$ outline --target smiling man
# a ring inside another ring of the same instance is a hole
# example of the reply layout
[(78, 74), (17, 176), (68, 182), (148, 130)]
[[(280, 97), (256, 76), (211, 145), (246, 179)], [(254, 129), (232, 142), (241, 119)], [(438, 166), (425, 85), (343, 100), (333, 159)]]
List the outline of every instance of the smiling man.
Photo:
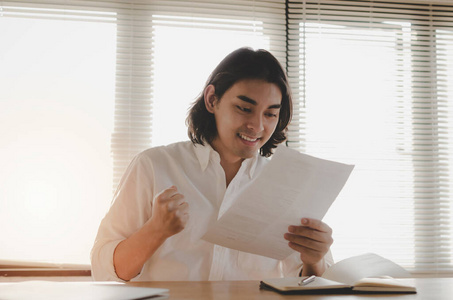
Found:
[(194, 103), (187, 118), (189, 141), (149, 149), (136, 156), (125, 173), (114, 196), (113, 204), (101, 223), (91, 255), (93, 277), (98, 280), (257, 280), (265, 278), (304, 275), (321, 275), (329, 264), (333, 263), (329, 250), (332, 243), (332, 230), (320, 220), (301, 219), (301, 224), (290, 225), (284, 238), (288, 240), (288, 246), (295, 250), (294, 254), (282, 261), (218, 246), (201, 239), (210, 224), (216, 220), (220, 210), (229, 206), (241, 188), (252, 181), (261, 171), (276, 146), (286, 140), (286, 131), (291, 118), (292, 104), (290, 90), (285, 73), (273, 55), (266, 51), (241, 48), (228, 55), (211, 74), (200, 96)]

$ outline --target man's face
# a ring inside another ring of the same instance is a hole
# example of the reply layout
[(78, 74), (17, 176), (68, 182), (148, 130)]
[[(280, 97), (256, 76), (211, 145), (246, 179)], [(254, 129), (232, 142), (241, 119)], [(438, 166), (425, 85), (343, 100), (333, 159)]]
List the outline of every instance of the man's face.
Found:
[(281, 91), (277, 85), (263, 80), (253, 79), (246, 79), (237, 82), (225, 92), (220, 100), (213, 96), (214, 90), (214, 86), (209, 86), (205, 93), (206, 105), (208, 110), (215, 115), (217, 130), (217, 136), (212, 143), (213, 148), (220, 154), (222, 160), (229, 162), (233, 162), (254, 156), (259, 150), (269, 139), (272, 135), (278, 123), (282, 97)]

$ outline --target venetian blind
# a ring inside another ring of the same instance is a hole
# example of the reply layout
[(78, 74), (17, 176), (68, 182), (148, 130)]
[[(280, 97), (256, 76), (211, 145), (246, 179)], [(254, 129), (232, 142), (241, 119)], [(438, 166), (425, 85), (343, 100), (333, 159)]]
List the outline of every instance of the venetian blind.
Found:
[[(18, 103), (11, 86), (29, 86), (20, 80), (28, 76), (43, 92), (42, 97), (28, 96), (33, 107), (40, 107), (36, 115), (45, 110), (46, 117), (34, 117), (37, 127), (24, 129), (26, 133), (14, 131), (15, 124), (9, 129), (11, 140), (28, 140), (31, 134), (42, 141), (43, 129), (53, 144), (44, 145), (42, 149), (56, 149), (55, 154), (27, 159), (27, 166), (40, 168), (40, 173), (29, 180), (25, 175), (15, 175), (17, 185), (9, 184), (0, 187), (0, 220), (8, 246), (1, 245), (0, 258), (82, 263), (89, 261), (89, 254), (99, 221), (107, 210), (112, 194), (124, 170), (134, 155), (148, 147), (187, 139), (184, 122), (186, 111), (201, 89), (210, 72), (226, 54), (239, 47), (265, 48), (273, 52), (284, 66), (286, 62), (286, 39), (285, 2), (281, 0), (273, 1), (247, 1), (243, 0), (223, 1), (138, 1), (14, 0), (0, 2), (0, 21), (9, 21), (0, 31), (7, 37), (14, 36), (15, 28), (27, 22), (29, 34), (15, 40), (27, 40), (39, 26), (39, 45), (49, 40), (53, 44), (45, 45), (46, 49), (56, 49), (67, 52), (66, 59), (52, 61), (52, 52), (39, 64), (41, 69), (29, 74), (25, 70), (16, 78), (2, 70), (0, 76), (8, 77), (10, 84), (0, 94), (1, 104)], [(60, 146), (64, 143), (60, 136), (70, 133), (52, 118), (60, 115), (60, 121), (71, 121), (70, 116), (78, 116), (79, 123), (71, 125), (71, 132), (87, 145), (87, 153), (78, 151), (76, 142), (70, 151)], [(11, 169), (3, 168), (1, 175), (6, 179), (10, 169), (19, 174), (24, 160), (13, 147), (15, 143), (11, 142), (1, 147), (12, 150), (3, 159), (10, 162)], [(91, 124), (107, 123), (108, 130), (91, 127), (95, 143), (86, 142), (87, 131), (78, 130), (88, 125), (88, 118)], [(21, 57), (14, 57), (14, 61), (25, 61), (36, 49), (31, 38), (26, 47), (21, 47)], [(45, 81), (45, 70), (54, 62), (60, 65), (60, 70), (54, 74), (53, 81)], [(105, 76), (112, 77), (105, 89), (88, 96), (91, 86), (98, 86)], [(101, 67), (99, 61), (106, 56), (113, 53), (114, 61)], [(56, 84), (65, 91), (65, 95), (46, 101), (55, 94)], [(88, 38), (71, 39), (75, 32), (83, 29)], [(106, 161), (98, 168), (84, 158), (91, 156), (94, 161)], [(54, 177), (48, 176), (51, 164), (59, 165)], [(107, 31), (98, 31), (94, 24), (107, 24)], [(111, 179), (108, 192), (99, 180)], [(89, 53), (96, 53), (98, 61), (88, 62)], [(10, 62), (14, 54), (2, 43)], [(44, 38), (48, 28), (61, 29), (57, 31), (48, 31), (52, 38)], [(97, 193), (92, 193), (86, 186), (97, 186)], [(14, 108), (19, 111), (29, 108), (26, 104)], [(109, 45), (103, 40), (107, 34), (111, 49), (104, 49)], [(60, 47), (63, 39), (69, 40), (68, 46)], [(46, 24), (33, 25), (36, 20), (43, 20)], [(73, 68), (83, 72), (76, 75), (72, 73)], [(40, 127), (45, 120), (50, 124), (45, 128)], [(76, 45), (82, 48), (71, 52)], [(0, 43), (10, 41), (0, 38)], [(63, 115), (58, 108), (65, 108)], [(102, 68), (106, 73), (97, 72)], [(28, 193), (25, 201), (23, 193)]]
[(332, 249), (336, 260), (365, 252), (376, 252), (399, 263), (413, 272), (437, 274), (453, 271), (452, 215), (453, 115), (453, 6), (447, 2), (407, 1), (288, 1), (289, 74), (296, 100), (295, 111), (296, 118), (290, 129), (290, 144), (301, 151), (329, 159), (355, 164), (355, 168), (345, 188), (328, 213), (326, 220), (334, 229), (335, 242)]

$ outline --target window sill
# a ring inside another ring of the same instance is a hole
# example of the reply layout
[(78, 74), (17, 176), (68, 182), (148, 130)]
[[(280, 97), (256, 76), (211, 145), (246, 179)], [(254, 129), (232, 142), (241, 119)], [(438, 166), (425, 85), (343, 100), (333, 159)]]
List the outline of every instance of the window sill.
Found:
[(41, 277), (41, 276), (45, 277), (52, 276), (52, 277), (57, 276), (91, 276), (91, 270), (87, 269), (78, 269), (46, 268), (0, 268), (0, 276), (5, 277)]
[(90, 265), (67, 264), (63, 264), (40, 262), (16, 261), (4, 260), (0, 260), (0, 277), (69, 277), (91, 277), (91, 270)]

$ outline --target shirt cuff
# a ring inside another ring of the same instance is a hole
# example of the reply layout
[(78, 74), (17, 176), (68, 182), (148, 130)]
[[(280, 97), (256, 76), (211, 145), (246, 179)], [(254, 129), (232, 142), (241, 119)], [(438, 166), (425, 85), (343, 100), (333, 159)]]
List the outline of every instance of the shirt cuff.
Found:
[(98, 249), (94, 249), (92, 256), (92, 276), (94, 280), (99, 281), (115, 281), (126, 282), (118, 277), (115, 270), (113, 260), (114, 252), (121, 240), (109, 242), (103, 245)]

